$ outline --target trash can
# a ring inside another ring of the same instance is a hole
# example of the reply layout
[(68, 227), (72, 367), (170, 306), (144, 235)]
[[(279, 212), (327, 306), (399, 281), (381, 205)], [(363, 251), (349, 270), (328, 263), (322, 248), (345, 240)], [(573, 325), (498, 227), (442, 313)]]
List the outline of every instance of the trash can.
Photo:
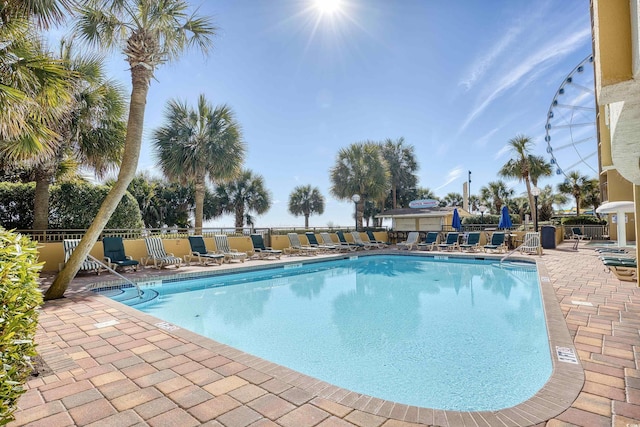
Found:
[(550, 226), (546, 225), (541, 227), (541, 244), (542, 248), (547, 249), (556, 249), (556, 226)]

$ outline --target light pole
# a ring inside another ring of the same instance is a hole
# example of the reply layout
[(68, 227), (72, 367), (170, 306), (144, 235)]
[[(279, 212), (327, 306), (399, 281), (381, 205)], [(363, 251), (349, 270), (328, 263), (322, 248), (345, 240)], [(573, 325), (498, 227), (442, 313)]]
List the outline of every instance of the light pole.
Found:
[(357, 208), (358, 204), (361, 198), (359, 194), (354, 194), (351, 198), (355, 205), (355, 231), (358, 231), (358, 229)]
[(487, 209), (488, 208), (484, 205), (481, 205), (479, 208), (479, 210), (481, 214), (481, 224), (484, 224), (484, 220), (483, 219), (484, 213)]
[(533, 195), (534, 199), (534, 210), (535, 208), (534, 217), (534, 223), (535, 231), (538, 232), (538, 196), (540, 195), (541, 191), (538, 187), (534, 186), (531, 190), (531, 194)]

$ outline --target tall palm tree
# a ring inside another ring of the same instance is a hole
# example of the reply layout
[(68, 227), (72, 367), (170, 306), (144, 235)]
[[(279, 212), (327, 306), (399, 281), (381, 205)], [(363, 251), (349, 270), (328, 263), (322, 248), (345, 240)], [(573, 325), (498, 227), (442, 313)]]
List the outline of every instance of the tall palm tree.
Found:
[(588, 189), (591, 181), (588, 176), (582, 175), (577, 171), (571, 171), (567, 176), (565, 182), (558, 184), (558, 191), (573, 197), (576, 203), (576, 214), (580, 216), (580, 209), (582, 206), (583, 198), (585, 194), (585, 189)]
[(354, 194), (360, 195), (360, 200), (356, 206), (356, 223), (362, 228), (363, 207), (366, 200), (381, 202), (385, 197), (390, 186), (388, 166), (381, 154), (379, 145), (374, 142), (367, 141), (359, 143), (355, 143), (346, 148), (341, 149), (338, 153), (336, 163), (330, 170), (330, 178), (332, 185), (330, 190), (333, 195), (339, 199), (350, 201)]
[(59, 139), (51, 156), (40, 155), (35, 166), (34, 230), (45, 230), (48, 226), (49, 202), (49, 187), (61, 165), (72, 163), (93, 168), (98, 177), (103, 177), (105, 173), (119, 164), (124, 146), (125, 130), (124, 116), (126, 107), (124, 95), (120, 86), (105, 78), (103, 58), (95, 55), (75, 55), (72, 41), (61, 41), (60, 58), (75, 78), (69, 90), (70, 98), (63, 106), (64, 113), (56, 122), (53, 127)]
[(391, 189), (392, 205), (393, 210), (397, 208), (397, 192), (399, 188), (409, 189), (415, 187), (417, 183), (417, 178), (415, 173), (418, 169), (418, 164), (416, 159), (414, 146), (411, 145), (407, 146), (403, 137), (397, 140), (387, 139), (381, 145), (381, 150), (382, 156), (386, 161), (389, 169)]
[(170, 179), (184, 184), (193, 183), (195, 190), (195, 233), (200, 234), (202, 230), (206, 181), (224, 180), (235, 176), (240, 170), (246, 149), (240, 126), (230, 108), (225, 105), (214, 107), (206, 100), (205, 95), (200, 95), (195, 110), (176, 100), (171, 100), (166, 109), (164, 125), (153, 132), (152, 141), (163, 173)]
[(459, 206), (461, 207), (463, 203), (463, 198), (461, 194), (460, 193), (450, 192), (443, 199), (443, 200), (446, 204), (446, 206), (450, 206), (452, 207)]
[(215, 190), (215, 196), (221, 213), (230, 213), (235, 215), (235, 225), (236, 229), (241, 230), (246, 222), (253, 227), (255, 220), (250, 214), (254, 212), (259, 215), (268, 211), (271, 205), (271, 197), (265, 186), (264, 179), (261, 175), (254, 175), (252, 171), (248, 170), (243, 170), (237, 177), (230, 181), (223, 184), (218, 185)]
[(486, 205), (490, 207), (490, 212), (494, 214), (500, 214), (501, 207), (506, 204), (512, 198), (514, 193), (513, 189), (508, 188), (502, 180), (490, 182), (485, 186), (480, 189), (481, 199)]
[(291, 214), (295, 216), (304, 215), (305, 221), (305, 228), (309, 228), (309, 216), (314, 213), (323, 214), (324, 210), (324, 199), (318, 187), (311, 187), (311, 185), (304, 186), (299, 186), (295, 187), (289, 198), (289, 204), (288, 209)]
[(92, 44), (108, 49), (121, 48), (130, 67), (132, 87), (123, 159), (116, 182), (105, 199), (94, 220), (71, 257), (45, 294), (45, 299), (62, 298), (66, 289), (99, 236), (136, 173), (142, 138), (146, 101), (150, 83), (156, 68), (164, 63), (177, 59), (187, 48), (196, 47), (206, 54), (212, 45), (211, 38), (215, 32), (210, 20), (188, 12), (188, 3), (183, 0), (87, 0), (79, 9), (79, 19), (75, 26), (75, 33)]
[(598, 179), (590, 179), (587, 185), (584, 190), (583, 198), (585, 206), (592, 207), (595, 214), (599, 217), (599, 214), (596, 213), (597, 208), (600, 206), (601, 202), (600, 184)]
[[(530, 206), (535, 206), (532, 193), (531, 194), (532, 182), (534, 180), (536, 184), (539, 177), (551, 175), (551, 165), (542, 158), (531, 154), (533, 147), (533, 143), (532, 139), (524, 135), (518, 135), (507, 142), (514, 156), (499, 171), (500, 176), (512, 178), (517, 178), (520, 182), (524, 182), (526, 187), (528, 200)], [(534, 222), (537, 220), (536, 215), (536, 209), (531, 209)]]

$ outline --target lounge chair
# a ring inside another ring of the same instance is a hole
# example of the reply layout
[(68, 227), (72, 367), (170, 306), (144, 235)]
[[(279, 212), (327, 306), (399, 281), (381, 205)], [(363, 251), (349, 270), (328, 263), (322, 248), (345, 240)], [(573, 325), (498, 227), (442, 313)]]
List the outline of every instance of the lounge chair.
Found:
[(373, 232), (371, 231), (366, 231), (366, 233), (370, 243), (377, 245), (378, 248), (383, 248), (387, 246), (387, 242), (382, 242), (384, 241), (377, 240)]
[(398, 250), (399, 249), (408, 249), (406, 250), (416, 249), (419, 242), (419, 232), (415, 231), (413, 231), (408, 233), (407, 239), (403, 242), (401, 242), (397, 243)]
[(254, 256), (260, 259), (267, 259), (270, 257), (275, 257), (275, 259), (280, 259), (282, 254), (282, 250), (276, 250), (271, 247), (265, 246), (263, 236), (260, 234), (251, 234), (251, 238), (254, 250)]
[(425, 250), (429, 251), (435, 249), (436, 245), (438, 244), (439, 238), (440, 233), (436, 232), (428, 232), (423, 242), (418, 243), (417, 247), (419, 251), (420, 250)]
[(336, 246), (337, 249), (343, 251), (353, 251), (357, 250), (357, 247), (353, 245), (339, 243), (335, 243), (331, 237), (328, 232), (321, 232), (320, 236), (323, 242), (323, 244), (328, 246), (332, 245)]
[(162, 240), (158, 237), (148, 237), (144, 239), (148, 255), (141, 259), (141, 263), (146, 266), (150, 263), (152, 263), (154, 268), (158, 268), (159, 269), (167, 266), (174, 265), (178, 268), (181, 266), (182, 262), (181, 258), (174, 256), (174, 253), (166, 253)]
[(368, 241), (365, 242), (361, 237), (359, 232), (355, 231), (354, 230), (351, 234), (355, 244), (362, 247), (366, 250), (368, 250), (372, 248), (378, 248), (377, 244), (374, 244)]
[[(63, 266), (67, 263), (73, 252), (80, 242), (80, 239), (63, 239), (63, 246), (65, 258), (64, 263), (59, 263), (59, 270), (62, 270)], [(98, 275), (103, 271), (104, 271), (104, 267), (97, 262), (92, 260), (88, 256), (82, 263), (80, 267), (79, 271), (83, 271), (94, 272)]]
[(122, 237), (105, 237), (102, 239), (104, 258), (104, 260), (107, 265), (115, 271), (118, 267), (124, 268), (130, 267), (137, 271), (139, 262), (130, 256), (126, 256)]
[(505, 252), (507, 248), (505, 242), (505, 232), (494, 232), (491, 237), (490, 243), (483, 246), (484, 252), (492, 251), (493, 252), (501, 252), (499, 253)]
[(335, 233), (341, 245), (351, 246), (356, 248), (357, 249), (365, 249), (364, 244), (360, 244), (353, 242), (348, 242), (345, 237), (343, 232), (342, 231), (338, 231)]
[(467, 237), (467, 239), (466, 243), (459, 245), (461, 250), (471, 252), (475, 252), (479, 247), (480, 236), (480, 232), (470, 232)]
[(225, 255), (210, 251), (209, 251), (206, 246), (203, 236), (199, 235), (195, 235), (193, 236), (188, 236), (189, 243), (191, 248), (191, 253), (184, 256), (185, 262), (190, 266), (192, 261), (196, 261), (200, 265), (208, 265), (212, 262), (220, 266), (224, 261)]
[(521, 253), (534, 254), (538, 255), (542, 255), (542, 249), (540, 241), (540, 236), (538, 232), (527, 232), (524, 237), (523, 242), (519, 249), (520, 249)]
[(459, 234), (458, 232), (448, 232), (447, 235), (445, 242), (437, 245), (438, 249), (450, 251), (457, 248), (458, 248), (459, 250), (460, 246), (458, 242)]
[(581, 228), (579, 227), (572, 227), (572, 232), (571, 239), (574, 240), (573, 249), (576, 250), (578, 249), (579, 242), (585, 239), (586, 237), (583, 233)]
[(241, 252), (235, 249), (231, 249), (229, 243), (228, 239), (226, 235), (214, 235), (214, 239), (216, 246), (216, 252), (224, 255), (224, 262), (229, 263), (234, 260), (238, 260), (244, 263), (248, 256), (246, 252)]
[(316, 255), (321, 250), (318, 248), (316, 248), (309, 245), (302, 245), (302, 244), (297, 233), (288, 233), (287, 235), (289, 239), (290, 243), (290, 249), (289, 247), (291, 253), (298, 253), (302, 255)]
[(310, 232), (306, 232), (305, 235), (306, 236), (310, 246), (313, 247), (317, 248), (324, 252), (328, 252), (337, 250), (339, 248), (334, 244), (323, 244), (319, 243), (315, 234), (316, 233)]
[(618, 279), (622, 281), (637, 282), (637, 266), (619, 266), (611, 265), (607, 267)]

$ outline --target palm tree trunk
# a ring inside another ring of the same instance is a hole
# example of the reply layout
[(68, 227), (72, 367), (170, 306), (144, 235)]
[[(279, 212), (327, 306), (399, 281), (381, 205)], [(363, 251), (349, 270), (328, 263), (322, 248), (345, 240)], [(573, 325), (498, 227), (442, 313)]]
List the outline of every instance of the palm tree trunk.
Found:
[(49, 300), (61, 298), (97, 240), (126, 191), (136, 172), (141, 146), (147, 95), (152, 71), (146, 69), (141, 66), (131, 68), (132, 82), (132, 87), (126, 137), (123, 158), (118, 177), (101, 206), (94, 220), (61, 272), (57, 275), (54, 281), (45, 293), (44, 299)]
[(531, 184), (528, 178), (525, 178), (525, 182), (526, 186), (530, 209), (531, 209), (532, 217), (534, 224), (537, 223), (537, 217), (538, 213), (537, 210), (537, 206), (535, 205), (535, 201), (532, 195), (531, 190)]
[(195, 235), (202, 235), (203, 220), (205, 189), (204, 175), (199, 174), (196, 178), (195, 185)]
[(396, 209), (397, 207), (397, 188), (396, 184), (393, 184), (392, 187), (392, 193), (393, 209)]
[(305, 213), (305, 229), (308, 229), (309, 227), (309, 214), (307, 213)]
[(362, 197), (361, 199), (356, 205), (356, 220), (358, 230), (363, 228), (363, 206), (364, 202)]
[(49, 191), (52, 175), (46, 166), (38, 167), (35, 173), (34, 209), (34, 215), (33, 230), (47, 230), (48, 226), (49, 208)]
[(236, 207), (235, 214), (235, 226), (237, 231), (242, 231), (244, 224), (244, 211), (243, 207)]

